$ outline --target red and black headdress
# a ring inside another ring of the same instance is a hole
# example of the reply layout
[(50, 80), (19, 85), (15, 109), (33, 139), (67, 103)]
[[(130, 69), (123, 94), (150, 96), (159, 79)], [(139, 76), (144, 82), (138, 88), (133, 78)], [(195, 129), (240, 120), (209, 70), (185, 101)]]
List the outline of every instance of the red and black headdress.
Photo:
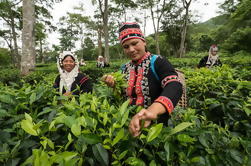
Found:
[(138, 23), (134, 22), (132, 23), (123, 23), (119, 29), (119, 39), (121, 44), (125, 41), (129, 39), (137, 38), (142, 40), (145, 41), (144, 36), (142, 32)]

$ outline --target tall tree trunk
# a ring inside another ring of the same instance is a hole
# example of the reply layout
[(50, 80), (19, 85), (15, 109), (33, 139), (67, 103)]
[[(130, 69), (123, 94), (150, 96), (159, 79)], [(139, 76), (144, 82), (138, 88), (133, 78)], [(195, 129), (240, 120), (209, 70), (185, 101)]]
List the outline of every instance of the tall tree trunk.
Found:
[(104, 30), (105, 44), (105, 54), (106, 62), (108, 63), (110, 62), (109, 47), (109, 40), (108, 25), (108, 11), (109, 13), (108, 4), (108, 0), (105, 0), (104, 9), (103, 21), (104, 25), (103, 26)]
[(155, 24), (154, 14), (153, 9), (152, 5), (150, 9), (151, 9), (151, 14), (154, 30), (155, 39), (156, 47), (156, 52), (159, 56), (160, 55), (159, 42), (159, 40), (158, 35), (159, 37), (158, 33), (158, 29)]
[(147, 20), (146, 9), (144, 9), (144, 20), (143, 31), (144, 31), (143, 33), (145, 36), (146, 32), (146, 24)]
[(163, 0), (162, 8), (159, 11), (158, 6), (160, 1), (158, 2), (157, 3), (157, 12), (156, 10), (157, 18), (157, 25), (155, 25), (155, 19), (153, 9), (154, 2), (150, 2), (151, 18), (152, 16), (153, 25), (155, 34), (156, 50), (157, 54), (160, 55), (159, 37), (159, 25), (162, 17), (165, 11), (166, 1), (167, 0)]
[(185, 43), (187, 28), (187, 20), (185, 17), (185, 22), (182, 29), (181, 35), (181, 39), (179, 51), (178, 57), (180, 58), (184, 56), (185, 52)]
[(39, 52), (41, 59), (41, 63), (42, 63), (46, 62), (44, 60), (43, 49), (43, 45), (42, 40), (39, 40), (39, 44), (40, 48), (39, 47)]
[(192, 0), (190, 0), (187, 2), (186, 0), (182, 0), (183, 4), (184, 7), (186, 11), (184, 19), (184, 23), (182, 29), (181, 35), (181, 39), (179, 51), (179, 55), (178, 57), (180, 58), (184, 56), (185, 52), (185, 42), (187, 30), (187, 26), (189, 14), (189, 8)]
[(98, 28), (98, 56), (102, 56), (102, 30), (100, 26)]
[(15, 62), (14, 58), (15, 54), (14, 56), (14, 50), (12, 44), (12, 38), (9, 39), (9, 40), (6, 38), (4, 38), (4, 39), (8, 46), (10, 50), (11, 61), (14, 66), (16, 67), (14, 62)]
[(21, 73), (22, 75), (26, 75), (29, 74), (30, 71), (35, 68), (35, 38), (34, 34), (35, 18), (35, 8), (34, 1), (32, 0), (23, 0), (23, 6), (22, 10), (23, 14), (23, 20), (22, 39), (22, 47), (21, 66)]
[(11, 20), (11, 26), (10, 24), (11, 28), (12, 36), (14, 45), (13, 54), (13, 63), (15, 67), (20, 68), (20, 64), (21, 58), (18, 51), (17, 38), (17, 36), (15, 30), (15, 25), (14, 18), (12, 15)]

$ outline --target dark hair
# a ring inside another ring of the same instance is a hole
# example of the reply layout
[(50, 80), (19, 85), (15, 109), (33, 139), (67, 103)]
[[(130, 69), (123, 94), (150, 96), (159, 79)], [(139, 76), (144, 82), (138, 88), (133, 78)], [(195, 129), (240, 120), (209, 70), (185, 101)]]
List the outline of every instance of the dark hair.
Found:
[(64, 57), (62, 60), (63, 62), (65, 58), (69, 56), (75, 61), (75, 59), (72, 55), (68, 54), (65, 56)]

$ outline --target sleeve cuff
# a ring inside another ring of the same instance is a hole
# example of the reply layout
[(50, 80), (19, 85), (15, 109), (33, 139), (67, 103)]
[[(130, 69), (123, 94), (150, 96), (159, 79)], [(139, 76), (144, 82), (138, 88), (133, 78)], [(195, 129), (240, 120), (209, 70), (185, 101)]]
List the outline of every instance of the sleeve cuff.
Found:
[(172, 101), (168, 98), (164, 96), (162, 96), (158, 97), (155, 101), (155, 102), (161, 103), (166, 109), (169, 113), (170, 114), (173, 110), (174, 109)]

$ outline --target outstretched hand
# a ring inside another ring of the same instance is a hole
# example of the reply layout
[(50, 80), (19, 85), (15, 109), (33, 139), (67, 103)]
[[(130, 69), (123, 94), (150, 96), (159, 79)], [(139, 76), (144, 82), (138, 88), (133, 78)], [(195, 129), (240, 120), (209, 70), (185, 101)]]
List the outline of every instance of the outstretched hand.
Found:
[(72, 92), (66, 92), (62, 95), (67, 96), (71, 96), (72, 94)]
[(104, 75), (101, 80), (106, 83), (109, 87), (114, 87), (115, 85), (115, 80), (113, 76), (111, 75)]
[[(142, 109), (140, 112), (133, 116), (133, 117), (129, 125), (129, 132), (133, 135), (131, 136), (137, 137), (141, 132), (141, 128), (143, 127), (147, 127), (151, 124), (151, 120), (153, 120), (157, 119), (157, 113), (153, 112), (150, 111), (146, 109)], [(145, 121), (144, 126), (141, 126), (141, 122), (144, 121)]]
[[(161, 104), (157, 102), (154, 102), (153, 104), (146, 109), (141, 109), (141, 111), (135, 115), (133, 117), (130, 122), (129, 127), (129, 132), (135, 137), (139, 136), (141, 132), (141, 128), (144, 127), (148, 127), (151, 123), (151, 121), (157, 119), (158, 115), (160, 115), (166, 113), (168, 113), (167, 112), (164, 106)], [(141, 126), (141, 122), (144, 121), (144, 126)]]

